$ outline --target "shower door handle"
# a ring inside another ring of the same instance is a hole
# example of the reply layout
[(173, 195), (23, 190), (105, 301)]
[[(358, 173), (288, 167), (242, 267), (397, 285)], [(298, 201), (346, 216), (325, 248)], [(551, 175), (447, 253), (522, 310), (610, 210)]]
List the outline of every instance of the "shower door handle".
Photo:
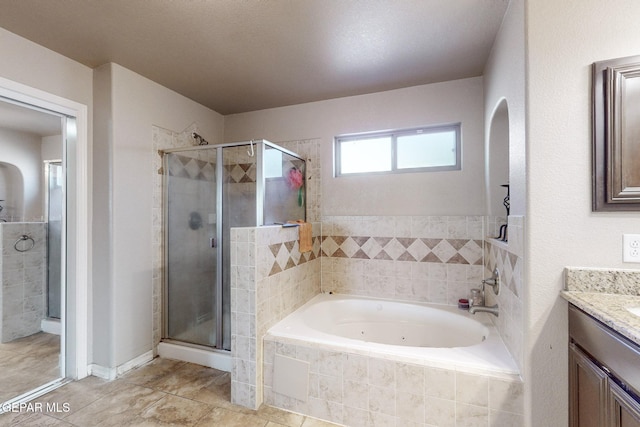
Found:
[(210, 247), (213, 248), (217, 248), (218, 244), (217, 243), (217, 239), (215, 237), (211, 237), (210, 240)]

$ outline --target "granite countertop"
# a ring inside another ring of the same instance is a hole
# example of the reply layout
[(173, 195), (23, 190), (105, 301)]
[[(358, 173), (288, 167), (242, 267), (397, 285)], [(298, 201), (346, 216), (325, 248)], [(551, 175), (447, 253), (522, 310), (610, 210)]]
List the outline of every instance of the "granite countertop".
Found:
[(631, 313), (627, 308), (640, 307), (640, 270), (606, 269), (583, 268), (567, 267), (565, 271), (565, 290), (560, 293), (562, 297), (577, 307), (640, 346), (640, 316)]
[(566, 300), (627, 338), (639, 345), (640, 345), (640, 316), (631, 313), (626, 309), (633, 307), (640, 307), (640, 296), (597, 292), (573, 291), (563, 291), (561, 294)]

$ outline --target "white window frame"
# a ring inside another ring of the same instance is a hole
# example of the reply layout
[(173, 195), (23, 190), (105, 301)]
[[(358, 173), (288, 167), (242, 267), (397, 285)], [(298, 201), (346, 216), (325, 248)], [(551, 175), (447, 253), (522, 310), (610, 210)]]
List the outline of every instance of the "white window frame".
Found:
[[(436, 125), (412, 128), (341, 135), (334, 138), (334, 176), (339, 177), (350, 176), (371, 175), (405, 173), (449, 171), (462, 170), (461, 151), (462, 151), (461, 134), (461, 123), (457, 123)], [(397, 137), (418, 134), (448, 132), (454, 130), (456, 137), (456, 161), (454, 165), (411, 168), (397, 168)], [(345, 173), (341, 172), (341, 143), (351, 141), (363, 139), (370, 139), (377, 137), (391, 137), (391, 149), (389, 154), (391, 157), (391, 170), (385, 171), (357, 172)]]

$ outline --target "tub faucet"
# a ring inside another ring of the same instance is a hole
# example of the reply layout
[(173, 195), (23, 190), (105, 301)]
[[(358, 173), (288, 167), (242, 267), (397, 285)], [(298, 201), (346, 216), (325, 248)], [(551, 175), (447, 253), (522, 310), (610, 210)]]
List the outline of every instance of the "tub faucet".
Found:
[[(499, 272), (496, 267), (492, 273), (492, 277), (482, 280), (482, 285), (481, 290), (483, 298), (486, 301), (484, 298), (485, 289), (485, 285), (491, 286), (496, 296), (499, 294), (500, 288), (500, 283)], [(485, 312), (490, 313), (498, 317), (499, 313), (497, 304), (492, 306), (480, 305), (472, 305), (469, 309), (469, 314), (474, 314), (477, 312)]]
[(492, 306), (472, 306), (468, 309), (470, 314), (474, 314), (477, 312), (486, 312), (495, 315), (497, 318), (499, 315), (498, 305), (496, 304)]

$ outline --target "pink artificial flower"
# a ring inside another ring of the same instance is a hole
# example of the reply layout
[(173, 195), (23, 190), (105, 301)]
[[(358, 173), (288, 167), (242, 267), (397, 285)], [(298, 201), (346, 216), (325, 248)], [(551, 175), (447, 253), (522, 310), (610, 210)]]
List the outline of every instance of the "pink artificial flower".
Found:
[(293, 190), (295, 190), (301, 188), (303, 184), (303, 176), (300, 170), (296, 168), (291, 168), (288, 174), (287, 181), (289, 187)]

